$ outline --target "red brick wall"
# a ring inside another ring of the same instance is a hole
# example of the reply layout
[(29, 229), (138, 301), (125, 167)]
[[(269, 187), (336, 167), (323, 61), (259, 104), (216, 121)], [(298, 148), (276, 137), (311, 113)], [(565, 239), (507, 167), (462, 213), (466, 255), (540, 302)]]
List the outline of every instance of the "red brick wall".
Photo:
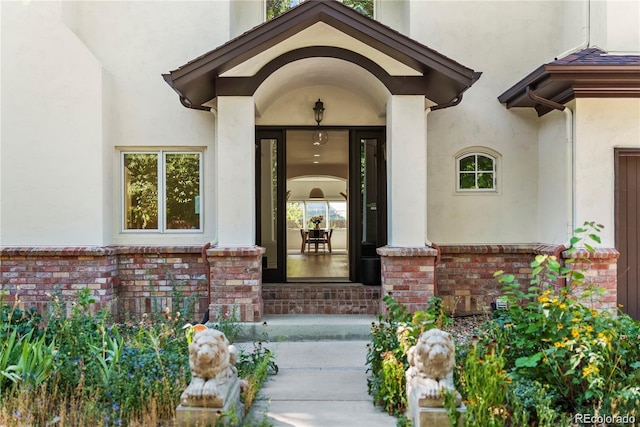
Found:
[(262, 285), (262, 254), (266, 252), (264, 248), (254, 246), (252, 247), (236, 247), (228, 248), (212, 247), (206, 251), (210, 266), (211, 299), (210, 312), (212, 316), (229, 315), (235, 311), (241, 321), (248, 322), (259, 321), (263, 316)]
[[(381, 258), (382, 295), (391, 294), (399, 302), (405, 305), (412, 312), (425, 309), (429, 298), (435, 295), (435, 287), (434, 264), (437, 251), (431, 247), (417, 248), (398, 248), (389, 246), (376, 249)], [(385, 310), (383, 305), (380, 310)]]
[(534, 257), (535, 247), (531, 245), (439, 245), (440, 254), (436, 267), (436, 282), (437, 294), (442, 297), (446, 308), (457, 315), (486, 312), (490, 310), (490, 305), (501, 293), (501, 286), (493, 275), (496, 271), (503, 270), (509, 274), (514, 274), (521, 283), (528, 283), (531, 270), (529, 266)]
[[(603, 295), (589, 296), (582, 299), (583, 303), (597, 309), (606, 309), (616, 313), (617, 309), (617, 260), (620, 255), (618, 251), (614, 249), (600, 248), (595, 248), (594, 252), (589, 252), (585, 250), (580, 250), (572, 255), (577, 259), (575, 265), (576, 269), (585, 269), (585, 282), (599, 288), (603, 288), (605, 292)], [(584, 289), (576, 288), (573, 293), (578, 297), (584, 294)]]
[(40, 313), (45, 313), (51, 302), (51, 298), (58, 290), (62, 298), (69, 298), (75, 295), (78, 290), (88, 288), (97, 301), (96, 309), (107, 307), (116, 295), (115, 285), (117, 281), (117, 261), (116, 252), (113, 248), (93, 247), (74, 248), (52, 247), (17, 248), (3, 248), (0, 252), (0, 289), (6, 293), (10, 301), (18, 299), (20, 308), (36, 307)]
[(95, 309), (111, 307), (113, 314), (120, 318), (128, 316), (138, 318), (145, 312), (151, 314), (154, 307), (162, 311), (166, 307), (173, 309), (172, 293), (174, 288), (184, 296), (200, 293), (200, 297), (194, 307), (194, 318), (185, 320), (191, 322), (201, 318), (207, 308), (207, 269), (200, 255), (201, 247), (92, 247), (58, 248), (52, 247), (0, 248), (0, 289), (7, 293), (10, 301), (17, 299), (22, 308), (36, 307), (41, 313), (46, 313), (51, 301), (51, 297), (58, 288), (63, 299), (73, 300), (78, 290), (88, 288), (96, 300)]
[[(199, 320), (208, 308), (212, 314), (236, 312), (242, 321), (259, 321), (263, 314), (261, 265), (263, 248), (209, 248), (203, 261), (200, 246), (170, 247), (143, 246), (137, 247), (114, 247), (57, 248), (53, 247), (0, 248), (0, 290), (7, 294), (5, 300), (18, 300), (21, 308), (35, 307), (43, 314), (50, 304), (51, 296), (58, 288), (62, 297), (72, 299), (79, 289), (89, 289), (98, 302), (96, 308), (109, 307), (122, 318), (127, 314), (137, 316), (167, 307), (176, 312), (172, 292), (177, 291), (184, 296), (199, 295), (194, 304), (194, 318), (185, 321)], [(413, 311), (425, 308), (429, 297), (435, 294), (443, 297), (448, 308), (457, 315), (487, 311), (492, 301), (500, 294), (501, 286), (492, 275), (500, 269), (515, 275), (523, 285), (528, 283), (531, 271), (529, 264), (538, 253), (559, 254), (561, 247), (525, 245), (478, 245), (474, 246), (444, 245), (436, 250), (432, 248), (380, 248), (382, 275), (382, 294), (391, 293)], [(606, 295), (593, 303), (597, 308), (615, 309), (616, 301), (618, 252), (614, 249), (597, 248), (595, 253), (581, 251), (576, 254), (583, 258), (576, 266), (585, 268), (587, 281), (607, 290)], [(207, 280), (211, 283), (211, 305), (207, 308)], [(274, 305), (274, 310), (291, 312), (290, 307), (277, 309)]]
[(178, 306), (181, 301), (174, 301), (174, 293), (179, 292), (183, 298), (190, 297), (189, 309), (192, 314), (185, 322), (199, 321), (208, 309), (207, 292), (208, 269), (202, 259), (200, 247), (184, 246), (180, 247), (119, 247), (118, 266), (119, 283), (118, 294), (118, 311), (123, 315), (127, 314), (137, 316), (146, 313), (150, 314), (164, 310), (168, 307), (174, 315), (180, 310), (183, 317), (187, 315), (183, 307)]

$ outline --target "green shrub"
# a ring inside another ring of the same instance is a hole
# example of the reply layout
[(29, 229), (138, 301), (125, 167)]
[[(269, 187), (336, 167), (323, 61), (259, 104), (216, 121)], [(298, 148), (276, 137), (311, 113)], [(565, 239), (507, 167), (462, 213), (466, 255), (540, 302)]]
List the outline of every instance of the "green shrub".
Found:
[(408, 349), (415, 344), (421, 332), (434, 328), (443, 328), (452, 321), (444, 314), (441, 299), (436, 297), (430, 298), (426, 309), (412, 314), (400, 303), (390, 295), (386, 295), (383, 300), (387, 307), (387, 314), (379, 316), (378, 322), (372, 324), (372, 340), (367, 346), (367, 354), (366, 363), (371, 376), (367, 381), (368, 392), (373, 398), (374, 404), (381, 407), (390, 414), (397, 416), (403, 414), (406, 408), (406, 381), (404, 373), (409, 366), (406, 356)]
[[(494, 319), (483, 327), (484, 332), (478, 346), (494, 345), (504, 363), (504, 368), (514, 382), (510, 387), (517, 398), (511, 400), (511, 405), (521, 405), (538, 425), (566, 424), (571, 414), (579, 413), (605, 415), (638, 415), (640, 367), (640, 348), (637, 344), (640, 334), (640, 323), (621, 313), (614, 315), (605, 310), (599, 311), (577, 300), (577, 296), (596, 300), (603, 291), (585, 282), (585, 273), (577, 269), (575, 259), (569, 259), (563, 264), (553, 256), (539, 255), (531, 265), (533, 271), (530, 285), (525, 292), (512, 276), (497, 273), (511, 304), (507, 310), (497, 310)], [(580, 242), (588, 251), (594, 251), (587, 241), (600, 242), (597, 233), (602, 227), (593, 223), (584, 223), (586, 227), (576, 230), (576, 234), (585, 237), (573, 237), (569, 251), (572, 255)], [(463, 392), (486, 385), (480, 378), (473, 380), (467, 378)], [(469, 352), (465, 367), (476, 364), (483, 356)], [(556, 291), (558, 280), (562, 281), (567, 285)], [(471, 413), (476, 402), (468, 400)]]
[[(184, 316), (178, 311), (173, 312), (170, 308), (160, 309), (150, 315), (143, 315), (141, 321), (117, 325), (113, 323), (107, 310), (93, 311), (94, 300), (89, 290), (80, 290), (73, 301), (63, 301), (58, 290), (52, 298), (51, 309), (44, 323), (39, 316), (26, 314), (0, 302), (0, 311), (9, 319), (0, 326), (0, 425), (14, 426), (31, 425), (58, 425), (73, 426), (96, 425), (166, 425), (172, 422), (180, 396), (190, 381), (188, 348), (183, 322)], [(250, 360), (256, 380), (252, 382), (255, 395), (265, 379), (259, 373), (277, 369), (272, 352), (260, 347), (250, 355), (239, 354), (240, 361)], [(180, 300), (174, 295), (172, 307), (186, 313), (196, 300), (187, 298)], [(237, 329), (233, 319), (226, 319), (226, 325)]]

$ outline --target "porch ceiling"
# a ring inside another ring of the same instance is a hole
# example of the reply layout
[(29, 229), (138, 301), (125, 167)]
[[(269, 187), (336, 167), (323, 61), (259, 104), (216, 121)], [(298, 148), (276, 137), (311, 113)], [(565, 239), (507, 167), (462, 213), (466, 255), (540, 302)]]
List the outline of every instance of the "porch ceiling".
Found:
[(287, 64), (270, 75), (256, 91), (254, 97), (257, 111), (259, 115), (263, 112), (278, 98), (290, 92), (306, 86), (336, 86), (356, 94), (362, 98), (382, 117), (386, 112), (386, 103), (389, 93), (386, 87), (372, 74), (350, 62), (332, 58), (309, 58)]
[(555, 109), (559, 109), (566, 103), (577, 97), (589, 97), (593, 98), (614, 97), (620, 98), (629, 97), (640, 97), (640, 55), (610, 55), (597, 48), (585, 49), (549, 63), (543, 64), (498, 97), (498, 101), (505, 104), (508, 109), (514, 107), (528, 107), (535, 108), (539, 117)]
[[(437, 104), (445, 104), (457, 100), (482, 74), (472, 70), (334, 0), (315, 0), (302, 3), (286, 13), (191, 61), (163, 76), (165, 80), (178, 94), (184, 105), (198, 107), (220, 95), (253, 96), (262, 83), (280, 69), (291, 63), (310, 58), (336, 58), (353, 64), (367, 71), (384, 85), (389, 93), (400, 94), (422, 95)], [(323, 78), (316, 73), (315, 79), (330, 78), (333, 85), (338, 84), (338, 79), (346, 77), (350, 70), (345, 67), (331, 72), (325, 72)], [(355, 82), (347, 78), (343, 86)]]

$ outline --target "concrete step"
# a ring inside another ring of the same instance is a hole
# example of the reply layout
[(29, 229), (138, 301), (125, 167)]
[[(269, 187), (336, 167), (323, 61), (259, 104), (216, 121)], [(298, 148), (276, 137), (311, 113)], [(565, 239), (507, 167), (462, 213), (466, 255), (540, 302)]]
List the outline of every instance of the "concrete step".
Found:
[(269, 315), (263, 317), (262, 322), (250, 323), (242, 323), (242, 331), (239, 337), (239, 341), (254, 341), (267, 340), (272, 342), (289, 341), (349, 340), (370, 340), (372, 323), (377, 321), (377, 316), (373, 315)]

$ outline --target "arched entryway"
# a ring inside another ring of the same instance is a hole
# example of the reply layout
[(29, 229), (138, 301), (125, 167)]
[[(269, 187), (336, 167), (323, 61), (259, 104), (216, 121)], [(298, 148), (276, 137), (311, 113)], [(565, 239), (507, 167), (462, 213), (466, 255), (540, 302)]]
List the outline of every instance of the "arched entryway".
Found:
[[(344, 130), (349, 134), (350, 166), (355, 165), (358, 157), (362, 158), (361, 141), (374, 138), (377, 158), (385, 160), (384, 194), (374, 202), (349, 200), (349, 243), (358, 242), (360, 258), (377, 255), (376, 247), (369, 248), (352, 233), (366, 228), (354, 225), (356, 209), (361, 209), (360, 221), (368, 210), (376, 214), (376, 227), (384, 233), (387, 245), (418, 250), (385, 251), (391, 263), (405, 256), (423, 255), (426, 242), (426, 111), (459, 104), (463, 93), (479, 78), (480, 74), (377, 22), (333, 0), (303, 2), (284, 14), (201, 56), (164, 76), (186, 107), (211, 111), (216, 114), (216, 141), (211, 143), (216, 155), (215, 184), (217, 238), (207, 255), (227, 259), (218, 265), (230, 267), (221, 272), (212, 267), (210, 283), (218, 300), (211, 302), (213, 308), (239, 304), (243, 320), (260, 319), (263, 307), (261, 292), (263, 256), (262, 236), (256, 210), (286, 209), (286, 177), (276, 175), (275, 180), (282, 183), (276, 190), (276, 206), (264, 208), (256, 193), (260, 185), (256, 170), (256, 129), (280, 132), (283, 142), (289, 129), (313, 129), (315, 123), (312, 108), (319, 97), (325, 102), (326, 110), (322, 125), (331, 129)], [(425, 273), (413, 290), (433, 293), (433, 276)], [(355, 179), (362, 171), (350, 170), (348, 194), (353, 194), (367, 179)], [(361, 280), (361, 259), (351, 261), (350, 280)], [(283, 238), (285, 230), (281, 220), (269, 235)], [(383, 198), (387, 204), (385, 214), (381, 217), (376, 207)], [(357, 131), (378, 131), (377, 137), (357, 136)], [(286, 245), (276, 243), (282, 259)]]

